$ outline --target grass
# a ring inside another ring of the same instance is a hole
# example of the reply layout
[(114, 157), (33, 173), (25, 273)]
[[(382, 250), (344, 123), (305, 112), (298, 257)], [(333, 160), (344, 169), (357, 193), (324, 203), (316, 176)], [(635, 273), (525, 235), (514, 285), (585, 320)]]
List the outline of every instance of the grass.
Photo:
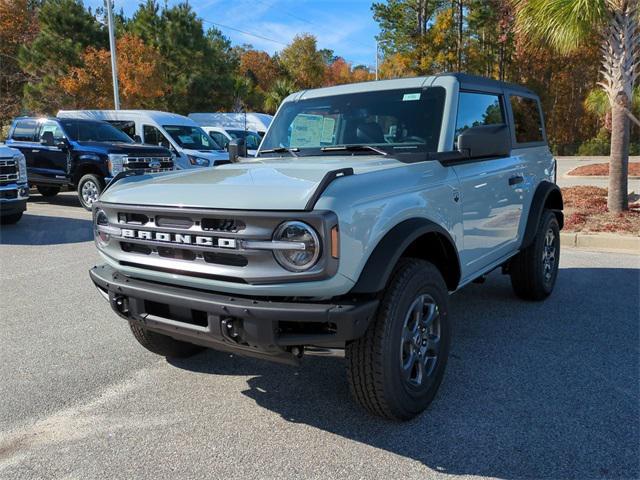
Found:
[(601, 232), (630, 234), (640, 236), (640, 202), (632, 203), (629, 211), (619, 214), (610, 213), (607, 209), (607, 188), (588, 186), (576, 186), (562, 189), (565, 220), (563, 231), (572, 232), (592, 233)]
[[(568, 176), (609, 176), (609, 163), (598, 163), (596, 164), (587, 165), (576, 167), (567, 173)], [(640, 162), (629, 162), (629, 176), (640, 176)]]

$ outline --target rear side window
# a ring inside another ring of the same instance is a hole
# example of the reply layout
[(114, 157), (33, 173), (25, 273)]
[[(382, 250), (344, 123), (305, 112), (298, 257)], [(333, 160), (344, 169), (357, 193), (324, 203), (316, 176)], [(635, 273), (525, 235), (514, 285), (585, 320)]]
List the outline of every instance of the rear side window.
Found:
[(473, 127), (485, 125), (501, 124), (505, 123), (504, 116), (499, 95), (465, 92), (461, 92), (459, 98), (456, 128), (456, 137), (467, 129)]
[(34, 141), (37, 127), (37, 120), (19, 120), (17, 121), (12, 135), (12, 139), (16, 141), (23, 141), (30, 142)]
[(516, 142), (521, 143), (542, 142), (544, 139), (543, 134), (543, 130), (538, 101), (534, 99), (518, 96), (511, 96), (510, 99), (511, 108), (513, 112)]

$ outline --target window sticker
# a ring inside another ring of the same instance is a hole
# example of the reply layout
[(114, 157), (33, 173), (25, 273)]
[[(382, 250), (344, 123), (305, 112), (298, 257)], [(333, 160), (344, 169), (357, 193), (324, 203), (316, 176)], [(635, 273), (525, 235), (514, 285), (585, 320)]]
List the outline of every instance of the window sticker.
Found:
[(193, 140), (193, 138), (189, 135), (179, 135), (179, 137), (178, 137), (181, 143), (194, 143)]
[(321, 143), (332, 144), (334, 140), (335, 119), (330, 117), (324, 117), (323, 122), (322, 132), (321, 139)]
[(300, 114), (293, 120), (291, 127), (292, 128), (290, 144), (291, 147), (316, 147), (320, 145), (323, 132), (324, 118), (322, 115)]
[(420, 100), (421, 94), (422, 93), (409, 93), (403, 95), (403, 101), (415, 101)]

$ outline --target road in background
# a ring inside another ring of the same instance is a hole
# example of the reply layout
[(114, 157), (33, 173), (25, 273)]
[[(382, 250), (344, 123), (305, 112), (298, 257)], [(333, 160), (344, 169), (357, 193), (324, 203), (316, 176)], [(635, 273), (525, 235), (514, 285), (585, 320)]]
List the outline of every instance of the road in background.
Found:
[(453, 343), (447, 373), (437, 398), (425, 414), (406, 424), (375, 419), (358, 408), (349, 397), (342, 356), (334, 354), (306, 356), (300, 369), (209, 351), (187, 360), (169, 362), (142, 349), (132, 337), (125, 322), (114, 315), (89, 281), (88, 269), (98, 261), (91, 234), (90, 214), (80, 208), (73, 193), (59, 195), (51, 205), (35, 194), (21, 223), (0, 231), (0, 479), (73, 478), (147, 478), (151, 479), (224, 478), (480, 478), (639, 478), (639, 298), (640, 256), (563, 250), (556, 292), (545, 303), (529, 303), (514, 298), (507, 277), (492, 273), (484, 285), (472, 284), (452, 297)]

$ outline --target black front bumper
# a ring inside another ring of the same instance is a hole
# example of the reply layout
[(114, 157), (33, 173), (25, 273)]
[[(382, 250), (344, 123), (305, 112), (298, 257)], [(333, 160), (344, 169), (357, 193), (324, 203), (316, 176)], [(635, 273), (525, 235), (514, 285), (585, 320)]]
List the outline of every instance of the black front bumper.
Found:
[(20, 213), (24, 212), (27, 208), (27, 199), (22, 199), (20, 200), (4, 201), (0, 201), (0, 215), (11, 215)]
[(363, 335), (378, 306), (378, 300), (347, 301), (324, 303), (310, 303), (275, 301), (267, 299), (232, 296), (136, 279), (124, 275), (107, 265), (91, 268), (90, 275), (95, 285), (108, 300), (115, 312), (130, 321), (139, 322), (149, 329), (182, 340), (217, 349), (234, 351), (252, 356), (295, 363), (297, 358), (291, 353), (292, 347), (308, 345), (335, 347), (342, 347), (346, 341), (355, 339)]

